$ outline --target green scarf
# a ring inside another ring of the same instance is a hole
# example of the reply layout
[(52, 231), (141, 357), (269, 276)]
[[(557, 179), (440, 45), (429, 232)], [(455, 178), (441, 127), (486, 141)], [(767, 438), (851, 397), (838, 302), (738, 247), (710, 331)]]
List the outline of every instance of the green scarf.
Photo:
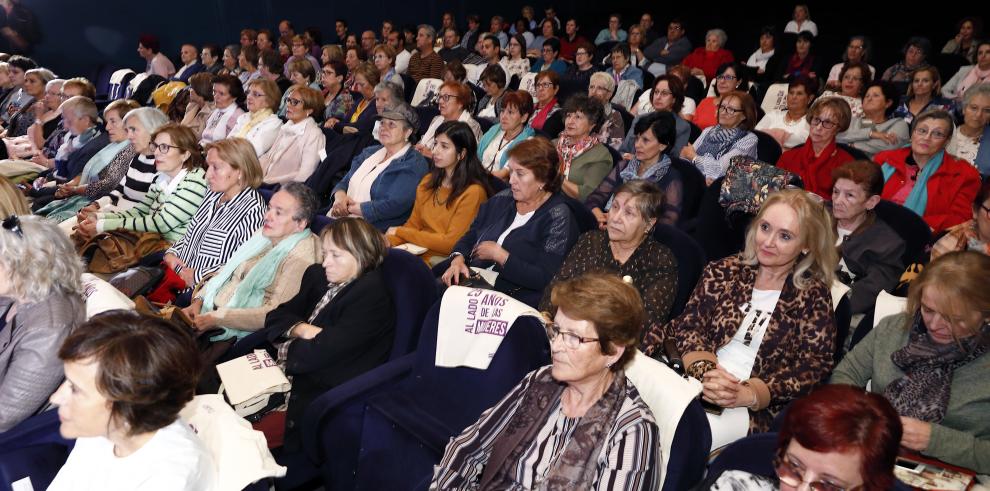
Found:
[[(932, 157), (927, 163), (919, 172), (915, 183), (911, 191), (904, 202), (904, 206), (913, 211), (920, 216), (924, 216), (927, 205), (928, 195), (927, 182), (934, 173), (938, 171), (943, 161), (945, 151), (942, 150)], [(883, 163), (881, 167), (885, 182), (894, 174), (895, 168), (888, 163)]]

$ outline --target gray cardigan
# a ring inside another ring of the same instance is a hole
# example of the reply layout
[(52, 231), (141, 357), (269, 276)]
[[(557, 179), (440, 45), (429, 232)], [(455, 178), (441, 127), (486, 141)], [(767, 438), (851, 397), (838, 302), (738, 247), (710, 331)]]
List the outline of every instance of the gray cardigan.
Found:
[[(835, 140), (839, 143), (847, 144), (865, 153), (870, 157), (879, 152), (903, 147), (910, 140), (910, 132), (908, 124), (902, 118), (891, 118), (879, 124), (875, 124), (869, 119), (864, 117), (852, 119), (848, 130), (837, 135)], [(894, 133), (899, 137), (899, 141), (892, 145), (883, 140), (870, 138), (870, 133), (874, 131), (886, 133), (890, 132)]]
[[(954, 465), (965, 467), (983, 474), (990, 473), (990, 416), (990, 384), (986, 383), (990, 375), (990, 354), (985, 354), (953, 372), (950, 397), (945, 417), (939, 424), (932, 424), (931, 440), (928, 446), (922, 453)], [(908, 314), (899, 314), (887, 317), (848, 353), (835, 369), (829, 382), (835, 384), (847, 384), (863, 387), (872, 379), (871, 392), (882, 394), (890, 383), (903, 376), (903, 372), (891, 361), (891, 354), (907, 344), (909, 333), (907, 328)]]
[[(36, 303), (20, 304), (12, 321), (0, 330), (0, 432), (8, 430), (44, 407), (49, 397), (63, 380), (63, 366), (57, 355), (59, 348), (69, 332), (85, 320), (85, 304), (81, 296), (53, 293)], [(0, 316), (6, 316), (13, 303), (10, 298), (0, 296)]]

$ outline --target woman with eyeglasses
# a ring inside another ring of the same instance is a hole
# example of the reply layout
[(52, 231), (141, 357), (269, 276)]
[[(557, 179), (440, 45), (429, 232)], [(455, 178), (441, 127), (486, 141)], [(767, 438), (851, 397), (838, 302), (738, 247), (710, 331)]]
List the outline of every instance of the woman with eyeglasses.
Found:
[(680, 78), (670, 73), (657, 77), (651, 90), (644, 92), (647, 99), (640, 98), (640, 102), (633, 107), (632, 114), (636, 115), (622, 143), (618, 149), (624, 159), (630, 159), (634, 152), (634, 145), (637, 139), (635, 129), (641, 119), (655, 112), (670, 112), (674, 118), (676, 129), (676, 137), (673, 144), (668, 153), (674, 156), (679, 156), (682, 148), (689, 142), (691, 127), (681, 115), (685, 99), (684, 86)]
[(841, 77), (840, 73), (847, 64), (858, 63), (865, 65), (869, 72), (869, 76), (863, 79), (876, 80), (876, 70), (873, 66), (868, 64), (872, 50), (870, 40), (865, 36), (859, 35), (855, 35), (850, 38), (840, 63), (836, 63), (830, 70), (826, 83), (826, 87), (831, 90), (838, 90), (841, 86)]
[(533, 105), (532, 98), (529, 93), (521, 91), (506, 91), (502, 98), (502, 106), (498, 116), (498, 122), (485, 133), (478, 144), (478, 156), (483, 167), (494, 176), (505, 181), (509, 179), (509, 172), (506, 166), (509, 150), (520, 142), (534, 135), (534, 130), (527, 123), (533, 112)]
[[(313, 72), (312, 65), (305, 60), (297, 59), (290, 62), (288, 67), (289, 73), (288, 78), (292, 85), (306, 86), (315, 90), (320, 91), (321, 87), (316, 75), (318, 72)], [(279, 104), (278, 115), (281, 118), (285, 118), (287, 109), (287, 100), (291, 91), (286, 90), (281, 99)], [(322, 115), (322, 111), (313, 118), (316, 119)]]
[(821, 94), (820, 98), (831, 97), (837, 97), (842, 99), (849, 105), (853, 118), (860, 118), (863, 114), (863, 98), (865, 89), (871, 82), (868, 67), (865, 63), (846, 63), (840, 72), (839, 78), (840, 84), (837, 90), (826, 90)]
[(854, 159), (849, 153), (837, 146), (835, 139), (837, 134), (848, 129), (851, 118), (849, 106), (840, 98), (831, 97), (818, 99), (805, 117), (810, 127), (808, 139), (804, 145), (784, 152), (776, 163), (777, 167), (790, 171), (801, 177), (805, 189), (818, 195), (827, 201), (832, 199), (832, 171), (840, 165)]
[(562, 191), (567, 196), (583, 201), (594, 191), (613, 167), (614, 163), (608, 149), (599, 137), (600, 130), (605, 120), (604, 110), (600, 101), (585, 94), (576, 94), (567, 100), (564, 109), (564, 128), (559, 137), (553, 141), (560, 157), (563, 178)]
[(745, 79), (744, 70), (737, 62), (729, 62), (718, 67), (716, 76), (711, 85), (714, 86), (714, 95), (706, 97), (699, 102), (694, 114), (694, 123), (703, 130), (719, 123), (717, 110), (721, 102), (723, 95), (736, 90), (743, 92), (748, 91), (748, 83)]
[(844, 357), (833, 373), (829, 383), (849, 384), (864, 388), (871, 379), (870, 391), (884, 396), (898, 412), (904, 429), (900, 442), (901, 446), (924, 455), (983, 474), (990, 472), (990, 419), (985, 417), (990, 409), (990, 386), (986, 382), (990, 372), (990, 295), (985, 280), (990, 274), (990, 256), (973, 251), (950, 252), (932, 261), (910, 285), (906, 312), (886, 317)]
[(380, 74), (380, 82), (390, 82), (400, 87), (404, 88), (404, 82), (401, 77), (397, 72), (395, 66), (395, 61), (396, 55), (395, 51), (391, 46), (384, 44), (377, 44), (373, 49), (373, 61), (374, 65)]
[(308, 86), (294, 85), (288, 91), (286, 121), (280, 128), (270, 149), (259, 158), (264, 176), (263, 180), (265, 185), (282, 184), (292, 181), (305, 182), (313, 172), (320, 161), (319, 151), (325, 147), (325, 137), (322, 130), (314, 119), (323, 113), (323, 98), (320, 92)]
[(584, 87), (589, 83), (591, 75), (597, 70), (593, 62), (593, 57), (595, 53), (595, 47), (589, 42), (582, 39), (577, 44), (574, 53), (574, 63), (570, 64), (561, 79), (567, 83), (571, 84), (575, 87)]
[[(947, 151), (954, 155), (975, 165), (982, 174), (990, 174), (990, 84), (979, 84), (967, 90), (962, 100), (962, 122), (958, 127), (947, 147)], [(990, 53), (986, 54), (990, 57)]]
[(720, 474), (709, 476), (696, 490), (796, 491), (802, 489), (817, 491), (884, 491), (896, 488), (893, 471), (899, 448), (898, 443), (902, 436), (902, 428), (895, 410), (885, 398), (847, 385), (827, 385), (794, 402), (788, 410), (779, 433), (776, 455), (773, 461), (776, 476), (762, 476), (739, 470), (727, 470)]
[(287, 78), (290, 78), (290, 64), (294, 61), (298, 60), (310, 63), (314, 73), (319, 73), (320, 67), (318, 60), (310, 54), (310, 50), (312, 43), (312, 39), (301, 35), (296, 35), (291, 38), (291, 55), (284, 61), (284, 71), (283, 75)]
[(911, 128), (911, 143), (909, 147), (881, 152), (872, 159), (883, 168), (885, 182), (883, 198), (904, 206), (921, 216), (936, 234), (971, 218), (970, 205), (979, 191), (981, 180), (979, 172), (969, 163), (959, 159), (944, 150), (953, 132), (953, 118), (947, 111), (932, 110), (917, 116)]
[(445, 121), (460, 121), (466, 123), (475, 135), (476, 141), (480, 139), (482, 134), (480, 125), (474, 119), (467, 108), (471, 102), (472, 95), (471, 90), (466, 84), (458, 82), (444, 82), (440, 87), (437, 98), (439, 114), (432, 119), (421, 140), (415, 147), (426, 159), (432, 159), (432, 149), (435, 143), (435, 136), (437, 128)]
[[(340, 133), (356, 132), (366, 134), (371, 134), (377, 114), (374, 88), (380, 83), (380, 72), (370, 63), (360, 63), (349, 72), (353, 78), (352, 84), (354, 95), (361, 96), (354, 103), (349, 112), (342, 119), (332, 118), (325, 122), (324, 127), (331, 128)], [(347, 90), (346, 82), (343, 90)]]
[(549, 131), (544, 131), (544, 127), (552, 115), (560, 109), (557, 98), (560, 87), (560, 77), (556, 72), (547, 70), (539, 73), (535, 79), (535, 106), (533, 111), (533, 115), (530, 121), (530, 125), (534, 130), (543, 131), (553, 137), (558, 136), (553, 132), (558, 132), (562, 129), (559, 124), (553, 126), (557, 127)]
[(553, 321), (546, 324), (553, 364), (530, 373), (497, 404), (483, 413), (478, 421), (450, 440), (439, 464), (435, 469), (430, 489), (474, 489), (480, 485), (480, 489), (540, 488), (559, 489), (576, 486), (583, 489), (635, 490), (656, 488), (659, 484), (663, 458), (657, 453), (661, 431), (650, 410), (624, 371), (635, 354), (636, 343), (645, 319), (644, 307), (635, 288), (614, 275), (586, 274), (560, 283), (553, 288), (549, 300), (555, 310)]
[(910, 125), (917, 115), (929, 110), (954, 111), (954, 105), (952, 101), (941, 96), (941, 84), (938, 69), (932, 65), (915, 70), (911, 76), (911, 81), (906, 94), (901, 100), (901, 104), (895, 108), (893, 116), (901, 118)]
[(277, 136), (283, 121), (275, 113), (282, 94), (275, 82), (266, 78), (259, 78), (247, 83), (246, 104), (247, 112), (238, 117), (234, 126), (227, 137), (232, 138), (242, 138), (250, 142), (259, 157), (269, 151)]
[(324, 101), (325, 106), (324, 119), (324, 127), (331, 128), (333, 120), (340, 121), (351, 111), (354, 105), (354, 99), (350, 91), (345, 89), (344, 81), (348, 76), (348, 68), (341, 60), (329, 60), (322, 66), (322, 85), (325, 96)]
[(723, 96), (718, 107), (718, 124), (705, 129), (693, 144), (689, 143), (683, 147), (680, 154), (681, 158), (691, 161), (704, 174), (709, 185), (716, 179), (725, 175), (731, 159), (736, 156), (743, 155), (755, 158), (758, 140), (756, 135), (750, 131), (755, 124), (756, 114), (756, 104), (749, 94), (739, 91), (732, 91)]
[(509, 38), (507, 49), (507, 56), (503, 58), (499, 63), (505, 72), (507, 80), (511, 80), (512, 75), (520, 79), (530, 71), (530, 61), (526, 56), (526, 40), (522, 33), (517, 33)]
[(851, 120), (850, 127), (844, 132), (836, 136), (837, 142), (848, 145), (861, 151), (871, 157), (879, 152), (899, 148), (909, 140), (910, 133), (909, 126), (903, 119), (892, 117), (894, 106), (897, 100), (897, 90), (891, 82), (875, 81), (867, 87), (862, 103), (863, 113), (862, 117), (855, 117)]

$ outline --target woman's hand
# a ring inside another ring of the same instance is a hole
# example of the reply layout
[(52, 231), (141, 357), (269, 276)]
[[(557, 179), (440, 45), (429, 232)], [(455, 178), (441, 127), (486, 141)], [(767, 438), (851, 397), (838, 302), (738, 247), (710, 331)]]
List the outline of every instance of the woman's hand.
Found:
[(471, 273), (470, 269), (467, 267), (463, 256), (456, 256), (452, 259), (448, 270), (441, 276), (441, 280), (446, 286), (458, 285), (461, 277), (468, 277)]
[(338, 118), (333, 117), (333, 118), (328, 119), (324, 124), (325, 129), (326, 128), (333, 128), (340, 122)]
[(500, 265), (503, 265), (509, 256), (508, 252), (494, 241), (484, 241), (476, 245), (472, 253), (473, 257), (483, 260), (489, 260), (494, 261)]
[(36, 121), (39, 124), (41, 124), (40, 120), (42, 119), (47, 110), (45, 107), (43, 102), (40, 101), (33, 104), (32, 108), (31, 108), (35, 115)]
[(193, 320), (194, 326), (200, 332), (214, 328), (218, 326), (218, 320), (213, 312), (203, 314), (199, 314), (190, 318)]
[(361, 208), (361, 204), (351, 200), (347, 206), (347, 210), (348, 214), (354, 216), (363, 217), (363, 213)]
[(395, 236), (397, 232), (398, 226), (392, 226), (387, 229), (387, 230), (385, 234), (387, 236)]
[(424, 158), (432, 160), (433, 152), (432, 154), (432, 149), (421, 143), (416, 145), (416, 150), (423, 155)]
[(191, 287), (195, 286), (195, 275), (196, 271), (192, 269), (188, 268), (184, 268), (176, 274), (184, 281), (187, 287)]
[(197, 298), (191, 301), (189, 306), (182, 309), (182, 312), (191, 320), (195, 321), (196, 317), (199, 316), (202, 310), (203, 302), (201, 298)]
[(925, 422), (912, 418), (901, 416), (901, 421), (903, 430), (900, 445), (915, 451), (922, 451), (926, 449), (930, 443), (932, 427), (931, 423)]
[(601, 209), (596, 207), (591, 210), (597, 221), (600, 229), (604, 230), (606, 227), (608, 217), (607, 213), (602, 211)]
[(299, 323), (288, 332), (288, 337), (299, 338), (299, 339), (310, 340), (316, 337), (322, 330), (322, 328), (306, 323)]
[(785, 142), (791, 133), (781, 128), (773, 128), (771, 129), (762, 130), (772, 137), (783, 147)]
[(76, 230), (83, 238), (88, 239), (92, 238), (98, 233), (96, 225), (97, 220), (93, 217), (88, 217), (77, 225)]
[(889, 132), (880, 132), (874, 131), (869, 134), (871, 138), (879, 139), (885, 142), (890, 145), (894, 145), (899, 141), (899, 137), (895, 133)]
[(699, 76), (704, 76), (704, 70), (703, 70), (699, 68), (692, 68), (690, 72), (691, 75), (696, 77)]
[(184, 268), (185, 264), (178, 256), (172, 253), (166, 253), (163, 258), (163, 261), (170, 269), (175, 270), (179, 268)]
[(351, 200), (344, 190), (340, 190), (335, 193), (335, 198), (334, 203), (331, 209), (331, 217), (343, 217), (348, 215), (348, 206)]
[(705, 373), (703, 377), (703, 398), (708, 401), (719, 406), (728, 408), (739, 407), (749, 407), (755, 400), (755, 394), (751, 388), (719, 366)]
[(682, 149), (680, 153), (681, 158), (689, 161), (693, 161), (697, 157), (697, 153), (692, 143), (687, 143)]
[(75, 187), (69, 184), (64, 184), (66, 185), (58, 186), (54, 195), (58, 199), (62, 199), (71, 196), (76, 195)]

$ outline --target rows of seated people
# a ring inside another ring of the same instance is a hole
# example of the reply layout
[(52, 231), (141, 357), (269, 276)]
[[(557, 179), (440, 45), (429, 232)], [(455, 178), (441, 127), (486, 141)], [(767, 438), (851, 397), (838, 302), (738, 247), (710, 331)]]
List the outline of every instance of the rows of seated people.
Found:
[[(432, 477), (431, 489), (563, 487), (658, 490), (666, 478), (663, 441), (675, 429), (653, 412), (651, 392), (669, 390), (632, 375), (636, 357), (660, 359), (687, 377), (706, 406), (713, 451), (754, 435), (780, 431), (771, 480), (729, 472), (710, 474), (703, 489), (793, 489), (810, 482), (822, 489), (887, 489), (898, 447), (958, 467), (990, 474), (986, 352), (990, 347), (990, 299), (983, 285), (990, 269), (990, 150), (990, 41), (981, 40), (982, 20), (967, 17), (937, 58), (928, 38), (910, 37), (900, 62), (877, 74), (868, 36), (852, 36), (840, 61), (830, 68), (813, 48), (820, 32), (803, 4), (783, 31), (763, 28), (757, 50), (743, 63), (725, 48), (727, 33), (714, 27), (693, 50), (683, 19), (671, 20), (663, 37), (647, 13), (625, 30), (617, 13), (592, 40), (573, 17), (561, 23), (552, 7), (538, 20), (529, 6), (513, 24), (495, 15), (487, 32), (472, 14), (463, 33), (448, 12), (440, 23), (401, 29), (386, 19), (379, 32), (350, 33), (345, 20), (335, 22), (336, 44), (323, 44), (319, 29), (242, 30), (239, 45), (182, 45), (178, 70), (152, 35), (138, 39), (146, 71), (113, 90), (80, 77), (62, 79), (27, 57), (0, 55), (0, 217), (0, 451), (26, 443), (18, 429), (58, 412), (61, 437), (79, 440), (50, 489), (136, 489), (152, 475), (174, 489), (221, 489), (212, 457), (177, 414), (197, 394), (218, 393), (217, 364), (264, 347), (293, 385), (250, 418), (279, 456), (302, 452), (306, 411), (316, 398), (390, 360), (402, 315), (382, 263), (395, 254), (414, 254), (419, 273), (432, 272), (438, 297), (458, 284), (487, 289), (544, 313), (551, 365), (529, 374), (472, 425), (455, 429)], [(853, 416), (865, 422), (859, 440), (828, 440), (814, 432), (836, 434)], [(105, 295), (141, 315), (95, 308)], [(827, 383), (867, 387), (876, 397), (834, 388), (814, 389)], [(902, 298), (890, 317), (877, 304), (892, 293)], [(848, 450), (876, 443), (884, 450), (868, 454)], [(836, 468), (820, 455), (838, 451)]]

